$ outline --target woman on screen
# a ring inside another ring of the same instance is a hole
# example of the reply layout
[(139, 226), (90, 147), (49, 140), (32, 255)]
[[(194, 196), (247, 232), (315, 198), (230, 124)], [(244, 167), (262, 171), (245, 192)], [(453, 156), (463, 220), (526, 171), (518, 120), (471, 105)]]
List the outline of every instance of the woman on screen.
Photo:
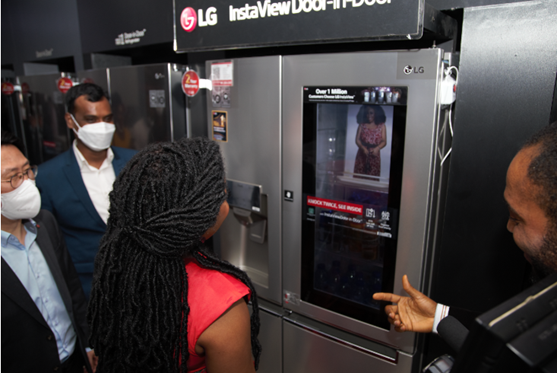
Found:
[(359, 148), (356, 157), (354, 169), (354, 173), (375, 176), (380, 176), (381, 172), (381, 163), (380, 150), (387, 145), (387, 136), (385, 123), (386, 121), (386, 116), (381, 106), (373, 105), (363, 105), (360, 109), (356, 118), (359, 125), (356, 136), (356, 144)]

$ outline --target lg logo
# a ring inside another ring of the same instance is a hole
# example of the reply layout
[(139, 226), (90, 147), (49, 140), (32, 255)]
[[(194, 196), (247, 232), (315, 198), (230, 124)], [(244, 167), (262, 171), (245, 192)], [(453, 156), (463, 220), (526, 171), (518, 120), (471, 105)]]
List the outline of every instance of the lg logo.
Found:
[(190, 7), (186, 7), (181, 14), (180, 20), (182, 28), (187, 32), (192, 32), (199, 24), (199, 27), (212, 26), (216, 25), (218, 21), (216, 12), (218, 10), (214, 7), (208, 7), (204, 14), (203, 9), (198, 9), (197, 15), (195, 10)]
[(424, 67), (413, 67), (409, 65), (408, 65), (404, 67), (404, 70), (403, 70), (406, 75), (409, 75), (413, 73), (418, 74), (423, 74), (425, 70), (424, 71)]

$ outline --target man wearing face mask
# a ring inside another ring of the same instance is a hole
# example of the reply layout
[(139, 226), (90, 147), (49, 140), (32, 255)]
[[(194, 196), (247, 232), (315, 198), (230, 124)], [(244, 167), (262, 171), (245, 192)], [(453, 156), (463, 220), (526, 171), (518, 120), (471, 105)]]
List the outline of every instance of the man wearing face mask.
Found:
[(67, 246), (79, 276), (87, 299), (90, 293), (95, 256), (98, 250), (100, 240), (105, 231), (108, 217), (109, 200), (108, 196), (112, 188), (112, 184), (122, 168), (136, 151), (110, 146), (115, 129), (112, 111), (107, 97), (101, 87), (89, 82), (72, 87), (66, 94), (67, 113), (65, 115), (66, 125), (77, 135), (71, 148), (53, 159), (39, 166), (37, 185), (41, 193), (42, 201), (42, 208), (51, 211), (56, 218), (63, 232)]
[(41, 197), (35, 183), (37, 168), (31, 166), (23, 154), (19, 142), (11, 133), (2, 131), (1, 152), (1, 211), (2, 279), (1, 283), (2, 343), (2, 372), (30, 372), (55, 371), (80, 373), (91, 370), (91, 364), (96, 365), (93, 351), (86, 353), (85, 345), (88, 337), (88, 326), (86, 320), (87, 305), (79, 279), (56, 221), (50, 212), (40, 209)]

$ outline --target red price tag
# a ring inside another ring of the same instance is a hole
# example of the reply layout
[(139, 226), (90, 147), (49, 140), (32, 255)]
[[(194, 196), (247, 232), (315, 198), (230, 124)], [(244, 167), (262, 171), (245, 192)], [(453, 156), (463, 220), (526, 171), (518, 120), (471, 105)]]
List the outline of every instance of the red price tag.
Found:
[(67, 91), (73, 87), (73, 83), (71, 79), (66, 77), (63, 77), (59, 79), (57, 83), (58, 90), (65, 94)]
[(3, 82), (1, 86), (2, 93), (6, 95), (10, 95), (13, 94), (14, 90), (14, 87), (12, 83), (7, 82)]
[(199, 79), (198, 75), (195, 71), (191, 70), (190, 70), (186, 72), (185, 72), (182, 78), (182, 88), (187, 97), (192, 97), (194, 96), (198, 93), (199, 89)]

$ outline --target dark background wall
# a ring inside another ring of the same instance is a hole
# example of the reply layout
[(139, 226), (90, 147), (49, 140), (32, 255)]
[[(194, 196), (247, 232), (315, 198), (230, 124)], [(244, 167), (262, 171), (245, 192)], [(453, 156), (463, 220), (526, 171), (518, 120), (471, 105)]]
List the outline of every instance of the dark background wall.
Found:
[[(173, 4), (172, 0), (145, 1), (141, 2), (130, 0), (97, 0), (93, 1), (78, 1), (78, 12), (83, 53), (117, 51), (149, 45), (172, 42), (174, 36), (173, 29)], [(118, 45), (115, 41), (119, 35), (126, 33), (131, 34), (137, 31), (141, 31), (135, 36), (139, 41), (128, 44)], [(173, 50), (170, 44), (169, 49)]]
[(508, 212), (503, 196), (507, 166), (524, 140), (537, 130), (549, 123), (554, 91), (557, 64), (557, 1), (539, 2), (531, 2), (465, 9), (461, 45), (460, 71), (445, 220), (443, 229), (442, 250), (438, 255), (437, 276), (440, 280), (434, 281), (433, 293), (441, 302), (481, 312), (494, 306), (515, 294), (522, 284), (525, 262), (506, 227)]
[[(523, 142), (534, 132), (550, 123), (550, 116), (555, 117), (555, 99), (557, 58), (557, 1), (532, 1), (526, 2), (464, 9), (462, 28), (460, 70), (455, 117), (453, 146), (441, 243), (435, 256), (431, 296), (437, 301), (459, 308), (460, 317), (469, 323), (475, 317), (511, 297), (528, 285), (530, 268), (506, 227), (508, 211), (503, 195), (507, 167)], [(436, 336), (430, 336), (428, 361), (450, 350)]]
[[(16, 75), (23, 75), (22, 62), (43, 62), (56, 63), (57, 59), (73, 56), (74, 58), (69, 67), (73, 67), (74, 71), (82, 70), (83, 66), (77, 8), (77, 2), (73, 0), (56, 0), (48, 1), (26, 0), (8, 1), (2, 0), (2, 65), (8, 63), (13, 65)], [(4, 42), (8, 45), (7, 55), (4, 57)], [(6, 31), (13, 47), (9, 47), (10, 41), (5, 39), (4, 32)]]
[(14, 60), (14, 50), (12, 30), (11, 25), (11, 21), (10, 10), (4, 7), (4, 2), (2, 2), (1, 23), (1, 51), (2, 65), (11, 65)]

